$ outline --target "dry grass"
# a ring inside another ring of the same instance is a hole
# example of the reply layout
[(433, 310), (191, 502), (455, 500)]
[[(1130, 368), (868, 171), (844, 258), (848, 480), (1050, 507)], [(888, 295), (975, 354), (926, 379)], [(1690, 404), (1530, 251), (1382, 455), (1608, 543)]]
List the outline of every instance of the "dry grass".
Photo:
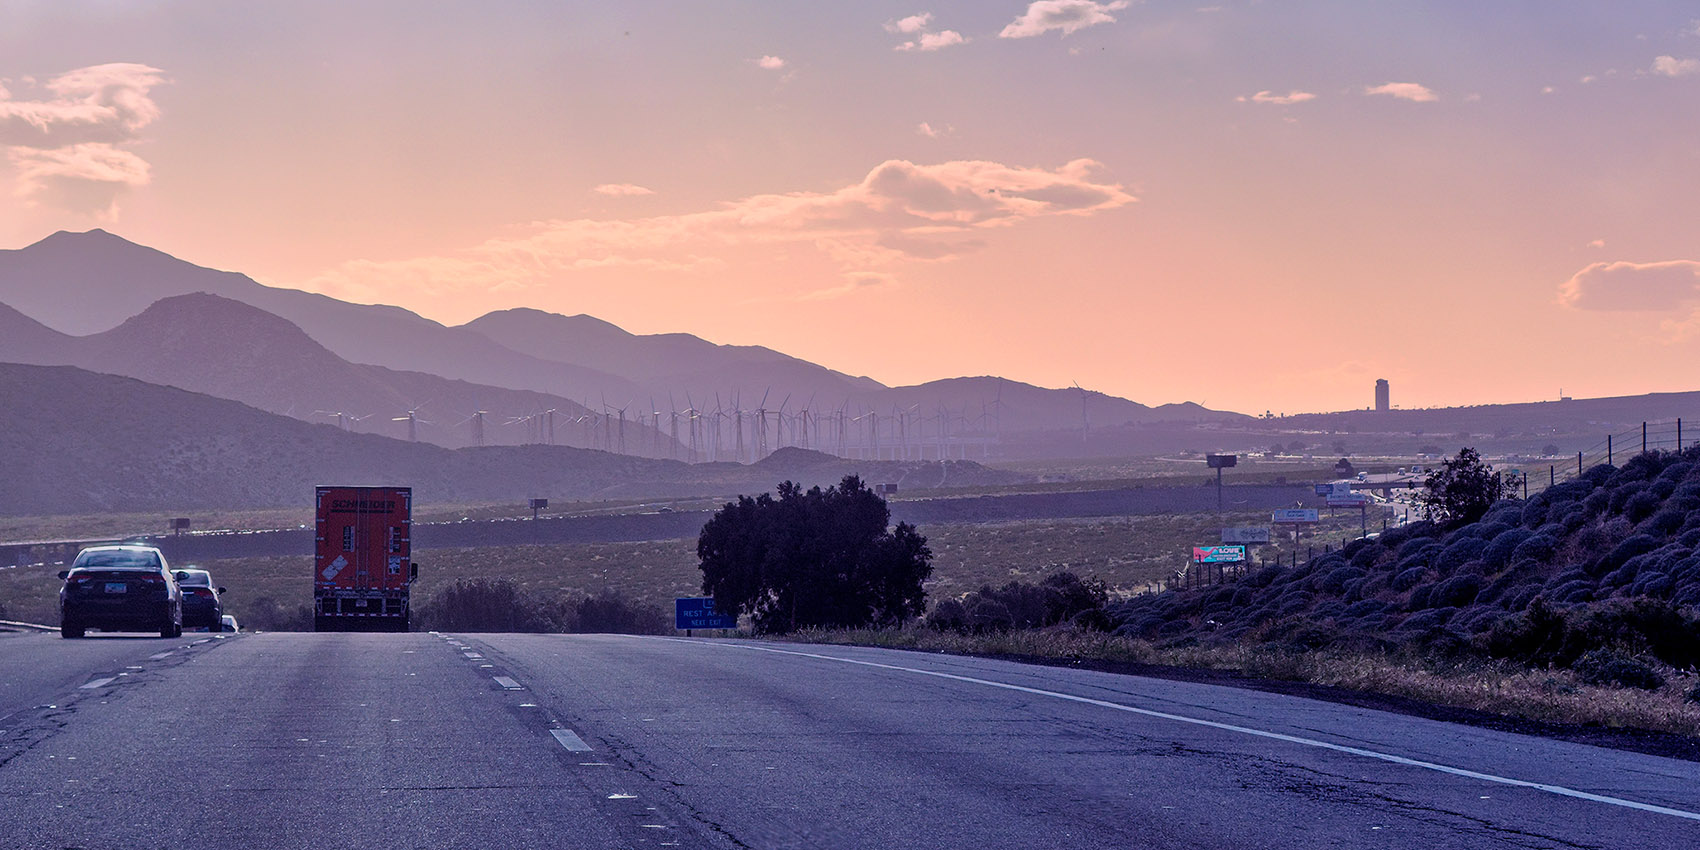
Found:
[(1097, 659), (1238, 672), (1260, 678), (1291, 680), (1414, 699), (1431, 704), (1553, 723), (1641, 729), (1700, 738), (1700, 705), (1684, 698), (1700, 681), (1695, 674), (1664, 668), (1667, 683), (1655, 692), (1584, 685), (1568, 670), (1539, 671), (1493, 662), (1432, 663), (1377, 654), (1290, 651), (1274, 647), (1243, 645), (1162, 649), (1144, 641), (1064, 628), (968, 636), (914, 625), (900, 629), (810, 630), (786, 638), (798, 642), (877, 646), (970, 654), (1019, 655), (1065, 659)]

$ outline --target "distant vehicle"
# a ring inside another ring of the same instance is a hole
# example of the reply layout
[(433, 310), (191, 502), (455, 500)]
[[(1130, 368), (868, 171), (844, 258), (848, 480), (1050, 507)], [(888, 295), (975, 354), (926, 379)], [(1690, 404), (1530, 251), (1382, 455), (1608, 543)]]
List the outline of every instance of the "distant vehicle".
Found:
[(223, 631), (231, 633), (240, 633), (240, 628), (235, 617), (228, 614), (221, 615), (221, 626)]
[(201, 569), (187, 568), (174, 573), (182, 592), (183, 622), (184, 627), (206, 627), (212, 632), (221, 632), (223, 616), (221, 596), (226, 588), (214, 586), (209, 572)]
[(1368, 472), (1359, 472), (1356, 477), (1358, 481), (1368, 481)]
[(314, 573), (314, 631), (408, 631), (410, 615), (410, 591), (418, 570), (410, 555), (411, 489), (404, 487), (359, 487), (321, 486), (316, 489), (316, 519)]
[(157, 630), (162, 638), (181, 637), (183, 625), (182, 593), (165, 557), (157, 548), (132, 545), (110, 545), (85, 548), (79, 553), (69, 569), (58, 574), (64, 583), (60, 591), (61, 636), (65, 638), (81, 638), (90, 627), (108, 631), (127, 630)]

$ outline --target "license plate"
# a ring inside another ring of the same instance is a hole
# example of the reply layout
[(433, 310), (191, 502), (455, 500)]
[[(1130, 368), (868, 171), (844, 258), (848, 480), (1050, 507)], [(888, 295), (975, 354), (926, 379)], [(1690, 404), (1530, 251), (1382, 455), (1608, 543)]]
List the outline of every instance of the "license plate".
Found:
[(122, 594), (127, 592), (127, 587), (126, 583), (120, 582), (107, 582), (104, 587), (105, 592), (109, 594)]

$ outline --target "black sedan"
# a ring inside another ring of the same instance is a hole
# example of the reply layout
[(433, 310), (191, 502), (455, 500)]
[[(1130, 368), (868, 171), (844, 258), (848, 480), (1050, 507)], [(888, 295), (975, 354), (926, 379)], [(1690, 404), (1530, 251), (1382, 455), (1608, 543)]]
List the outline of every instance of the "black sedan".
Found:
[(61, 634), (67, 638), (81, 638), (90, 627), (105, 630), (157, 630), (161, 637), (179, 637), (182, 631), (184, 609), (182, 594), (163, 554), (157, 548), (129, 545), (88, 547), (80, 552), (69, 570), (58, 573), (64, 582), (60, 592)]
[(174, 572), (182, 591), (183, 627), (206, 627), (213, 632), (223, 631), (223, 616), (221, 596), (226, 588), (215, 586), (208, 571), (194, 568), (188, 568)]

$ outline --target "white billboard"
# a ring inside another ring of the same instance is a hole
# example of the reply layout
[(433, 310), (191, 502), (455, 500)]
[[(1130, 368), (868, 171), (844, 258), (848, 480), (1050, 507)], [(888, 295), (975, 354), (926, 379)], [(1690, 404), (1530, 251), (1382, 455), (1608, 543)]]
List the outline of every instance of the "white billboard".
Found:
[(1221, 530), (1221, 542), (1225, 544), (1269, 544), (1271, 537), (1269, 527), (1228, 527)]
[(1272, 523), (1319, 523), (1319, 513), (1317, 509), (1306, 508), (1304, 509), (1277, 509), (1272, 512)]

